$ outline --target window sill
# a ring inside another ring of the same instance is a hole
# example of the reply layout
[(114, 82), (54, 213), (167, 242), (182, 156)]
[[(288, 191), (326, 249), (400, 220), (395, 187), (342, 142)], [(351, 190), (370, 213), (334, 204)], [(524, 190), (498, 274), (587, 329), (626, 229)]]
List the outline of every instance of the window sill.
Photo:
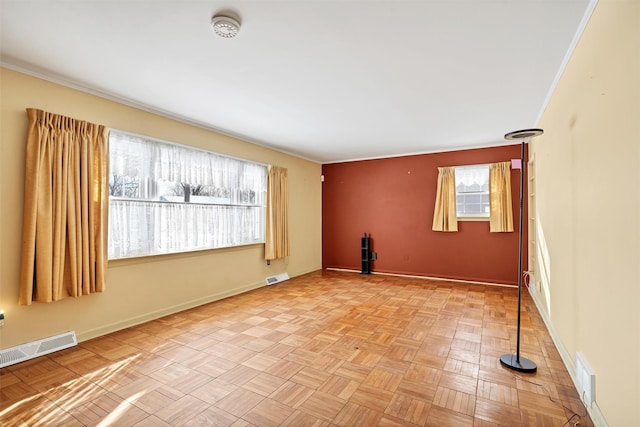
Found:
[(253, 246), (261, 245), (264, 246), (265, 242), (261, 241), (259, 242), (250, 242), (213, 248), (202, 248), (187, 250), (173, 252), (138, 255), (116, 258), (112, 258), (108, 259), (109, 267), (120, 264), (126, 265), (126, 264), (131, 263), (135, 264), (152, 261), (156, 261), (166, 259), (190, 257), (197, 256), (201, 256), (206, 254), (206, 252), (236, 250)]
[(491, 218), (487, 217), (457, 217), (457, 221), (461, 221), (478, 222), (484, 221), (489, 222)]

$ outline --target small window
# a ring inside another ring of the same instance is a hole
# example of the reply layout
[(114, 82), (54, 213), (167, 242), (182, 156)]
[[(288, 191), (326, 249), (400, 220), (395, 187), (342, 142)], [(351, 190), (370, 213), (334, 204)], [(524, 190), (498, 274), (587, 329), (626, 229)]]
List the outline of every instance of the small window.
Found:
[(455, 167), (456, 196), (457, 218), (490, 218), (489, 185), (489, 165), (474, 165), (470, 166)]

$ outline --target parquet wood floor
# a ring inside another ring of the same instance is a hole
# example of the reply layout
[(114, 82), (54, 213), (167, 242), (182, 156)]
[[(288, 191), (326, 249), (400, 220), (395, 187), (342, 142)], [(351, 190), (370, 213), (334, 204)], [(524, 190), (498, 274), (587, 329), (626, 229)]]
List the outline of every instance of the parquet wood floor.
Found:
[(499, 365), (500, 354), (515, 352), (517, 289), (346, 272), (319, 271), (84, 342), (78, 346), (0, 370), (0, 423), (4, 426), (295, 426), (566, 426), (579, 420), (582, 427), (592, 425), (543, 323), (526, 291), (523, 299), (521, 353), (538, 364), (537, 374), (518, 374)]

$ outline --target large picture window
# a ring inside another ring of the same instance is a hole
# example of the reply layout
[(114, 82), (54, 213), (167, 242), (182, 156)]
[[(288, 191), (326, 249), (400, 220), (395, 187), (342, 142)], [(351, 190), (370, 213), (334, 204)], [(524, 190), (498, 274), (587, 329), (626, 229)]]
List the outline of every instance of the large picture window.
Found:
[(112, 130), (109, 142), (109, 193), (109, 226), (108, 249), (109, 259), (113, 259), (226, 247), (264, 242), (266, 183), (266, 165), (256, 163), (151, 138)]

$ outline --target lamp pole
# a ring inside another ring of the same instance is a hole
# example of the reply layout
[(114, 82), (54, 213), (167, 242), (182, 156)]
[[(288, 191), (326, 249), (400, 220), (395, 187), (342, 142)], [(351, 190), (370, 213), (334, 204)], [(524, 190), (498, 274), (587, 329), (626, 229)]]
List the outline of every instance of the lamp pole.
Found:
[(521, 140), (520, 191), (519, 234), (518, 269), (518, 296), (517, 329), (517, 337), (516, 354), (504, 354), (499, 358), (502, 365), (508, 368), (519, 372), (530, 373), (536, 372), (537, 368), (535, 362), (520, 356), (521, 314), (522, 285), (523, 273), (522, 261), (523, 253), (523, 225), (524, 193), (525, 162), (524, 156), (526, 139), (541, 135), (544, 131), (541, 129), (525, 129), (505, 134), (504, 138), (508, 140)]

